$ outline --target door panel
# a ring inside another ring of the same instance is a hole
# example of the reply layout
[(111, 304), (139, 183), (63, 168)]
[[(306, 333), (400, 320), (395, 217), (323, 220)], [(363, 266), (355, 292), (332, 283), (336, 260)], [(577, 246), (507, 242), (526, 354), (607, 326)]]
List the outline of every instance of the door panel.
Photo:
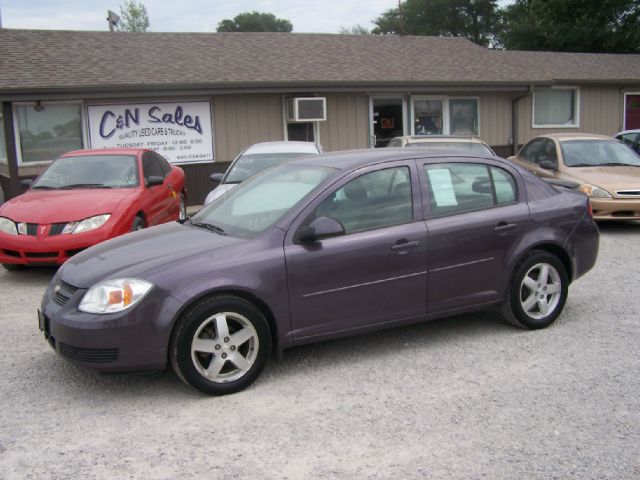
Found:
[[(340, 181), (329, 191), (310, 205), (288, 232), (285, 244), (285, 252), (294, 338), (298, 339), (385, 322), (424, 315), (426, 311), (426, 277), (427, 231), (421, 215), (421, 198), (418, 178), (414, 161), (369, 167), (353, 173)], [(346, 234), (308, 244), (297, 244), (292, 240), (298, 228), (320, 217), (330, 217), (341, 223)]]

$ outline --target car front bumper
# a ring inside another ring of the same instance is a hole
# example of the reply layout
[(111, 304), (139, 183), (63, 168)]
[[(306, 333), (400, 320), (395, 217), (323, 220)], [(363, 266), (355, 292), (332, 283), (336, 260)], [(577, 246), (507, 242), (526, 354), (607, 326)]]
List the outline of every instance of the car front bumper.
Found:
[(640, 220), (640, 198), (636, 199), (616, 198), (595, 198), (591, 197), (590, 201), (593, 211), (593, 216), (595, 220)]
[(95, 371), (104, 372), (130, 372), (160, 370), (166, 368), (169, 341), (174, 319), (183, 305), (166, 293), (155, 287), (137, 304), (130, 309), (115, 314), (99, 315), (84, 313), (76, 309), (86, 290), (73, 287), (58, 280), (57, 274), (47, 290), (42, 301), (38, 324), (46, 339), (55, 351), (69, 361)]
[(11, 235), (0, 233), (0, 263), (6, 264), (29, 265), (60, 265), (72, 256), (89, 247), (113, 237), (112, 232), (106, 229), (99, 229), (95, 231), (78, 234), (63, 234), (50, 236), (26, 235)]

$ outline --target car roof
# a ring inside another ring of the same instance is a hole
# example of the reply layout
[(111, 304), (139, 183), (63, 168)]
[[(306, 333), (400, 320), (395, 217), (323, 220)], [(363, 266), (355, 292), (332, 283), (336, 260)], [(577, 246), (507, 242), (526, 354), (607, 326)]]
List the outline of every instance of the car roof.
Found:
[(585, 133), (574, 132), (570, 133), (551, 133), (538, 136), (541, 137), (550, 138), (562, 142), (562, 141), (581, 140), (613, 140), (613, 137), (604, 135)]
[(385, 147), (387, 148), (369, 149), (349, 150), (326, 153), (316, 156), (308, 156), (286, 162), (290, 164), (327, 167), (341, 170), (347, 170), (380, 163), (413, 159), (422, 159), (435, 158), (439, 159), (450, 158), (471, 158), (485, 160), (499, 160), (505, 161), (501, 159), (487, 155), (481, 155), (472, 153), (468, 153), (445, 151), (420, 151), (423, 149), (412, 149), (396, 147)]
[(486, 144), (483, 140), (477, 137), (473, 136), (403, 136), (401, 137), (395, 137), (397, 138), (406, 140), (410, 143), (448, 143), (452, 142), (467, 143), (471, 143)]
[(303, 153), (318, 154), (318, 148), (315, 143), (311, 142), (295, 141), (274, 141), (272, 142), (263, 142), (252, 145), (245, 150), (243, 154), (279, 153)]
[(149, 149), (139, 148), (107, 148), (103, 149), (86, 149), (78, 150), (67, 152), (61, 155), (61, 157), (79, 156), (86, 155), (92, 155), (96, 156), (105, 155), (137, 155), (142, 152), (149, 151)]
[(617, 133), (613, 136), (623, 135), (622, 134), (636, 133), (640, 133), (640, 129), (630, 129), (628, 130), (624, 130)]

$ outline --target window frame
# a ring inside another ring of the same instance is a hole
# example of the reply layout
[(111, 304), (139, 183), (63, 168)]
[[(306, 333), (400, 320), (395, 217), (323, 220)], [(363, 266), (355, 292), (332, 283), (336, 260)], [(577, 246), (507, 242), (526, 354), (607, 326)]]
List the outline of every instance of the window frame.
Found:
[[(477, 132), (468, 135), (479, 137), (481, 136), (481, 106), (480, 97), (471, 95), (459, 96), (437, 95), (416, 95), (410, 97), (409, 108), (410, 135), (415, 136), (434, 137), (449, 136), (454, 135), (456, 136), (465, 134), (451, 134), (451, 123), (450, 100), (473, 100), (476, 102), (477, 124)], [(415, 101), (420, 101), (423, 100), (441, 100), (443, 103), (442, 134), (438, 135), (416, 135), (415, 130)]]
[(15, 147), (18, 167), (45, 166), (50, 164), (54, 159), (45, 161), (27, 162), (23, 162), (19, 120), (16, 107), (27, 106), (35, 107), (39, 103), (46, 108), (47, 106), (70, 105), (78, 105), (80, 113), (80, 122), (82, 149), (87, 148), (88, 142), (87, 122), (86, 113), (85, 102), (81, 100), (70, 100), (66, 101), (36, 101), (14, 102), (12, 105)]
[(0, 137), (2, 141), (0, 141), (0, 165), (8, 166), (9, 161), (8, 157), (6, 137), (5, 134), (4, 121), (5, 121), (3, 112), (0, 108)]
[[(537, 90), (533, 90), (531, 102), (531, 124), (533, 129), (546, 129), (550, 128), (559, 129), (575, 129), (580, 128), (580, 102), (581, 104), (580, 88), (576, 86), (553, 86), (550, 88), (541, 89)], [(536, 124), (535, 121), (536, 93), (547, 91), (553, 91), (551, 90), (570, 91), (574, 91), (574, 109), (573, 113), (574, 119), (574, 123), (569, 125), (565, 124)]]
[[(464, 158), (446, 158), (444, 162), (443, 159), (435, 159), (419, 162), (419, 173), (421, 180), (421, 187), (424, 193), (423, 198), (423, 208), (425, 220), (437, 219), (496, 209), (514, 205), (522, 202), (522, 186), (520, 177), (507, 166), (491, 162), (486, 162), (469, 161), (476, 159)], [(433, 203), (429, 193), (431, 188), (430, 180), (427, 172), (427, 168), (434, 165), (446, 165), (449, 164), (467, 164), (484, 166), (487, 171), (487, 175), (491, 181), (493, 205), (485, 208), (479, 208), (454, 212), (439, 213), (435, 213), (433, 207)], [(515, 190), (514, 195), (514, 201), (506, 203), (498, 203), (494, 177), (491, 168), (497, 168), (502, 170), (512, 177)]]
[[(627, 125), (627, 118), (626, 114), (627, 98), (629, 96), (640, 96), (640, 91), (631, 91), (629, 92), (624, 92), (622, 110), (622, 119), (623, 131), (627, 130), (631, 129)], [(639, 138), (637, 142), (640, 142), (640, 138)]]

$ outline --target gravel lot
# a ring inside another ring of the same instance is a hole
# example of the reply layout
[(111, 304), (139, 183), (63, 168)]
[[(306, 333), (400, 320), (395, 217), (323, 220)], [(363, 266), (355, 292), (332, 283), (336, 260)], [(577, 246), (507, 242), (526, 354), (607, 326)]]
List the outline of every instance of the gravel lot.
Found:
[(494, 314), (469, 315), (400, 329), (292, 349), (279, 362), (274, 359), (257, 382), (243, 393), (210, 399), (183, 385), (170, 371), (144, 376), (99, 376), (71, 365), (55, 355), (37, 329), (36, 309), (53, 270), (40, 269), (9, 274), (0, 268), (0, 479), (51, 478), (307, 478), (622, 479), (640, 478), (640, 301), (640, 224), (602, 225), (600, 258), (594, 270), (572, 285), (565, 312), (555, 324), (545, 331), (525, 332), (506, 325)]

